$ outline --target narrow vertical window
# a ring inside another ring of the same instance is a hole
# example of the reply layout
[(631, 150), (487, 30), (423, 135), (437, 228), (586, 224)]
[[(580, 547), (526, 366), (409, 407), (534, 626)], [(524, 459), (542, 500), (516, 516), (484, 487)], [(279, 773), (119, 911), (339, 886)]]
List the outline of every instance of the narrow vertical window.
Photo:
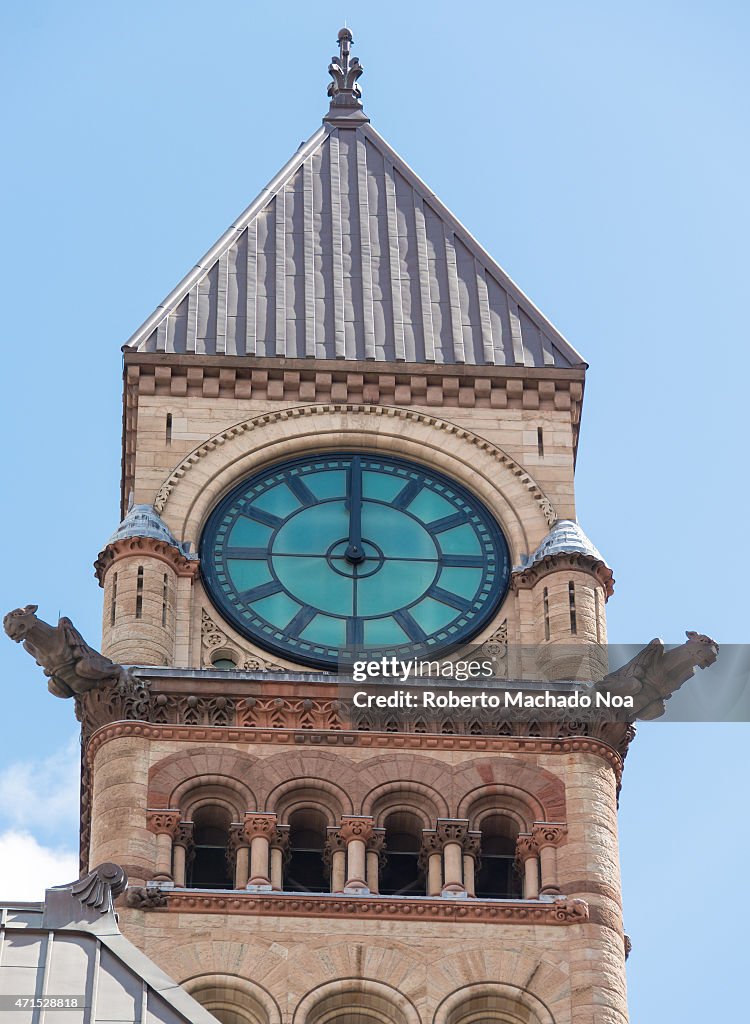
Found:
[(576, 605), (575, 602), (575, 590), (574, 583), (571, 581), (568, 588), (569, 598), (570, 620), (571, 635), (577, 635)]
[(543, 602), (544, 624), (545, 641), (550, 639), (550, 627), (549, 606), (548, 589), (545, 587), (543, 591)]
[(600, 613), (600, 598), (598, 589), (594, 589), (595, 614), (596, 636), (597, 643), (601, 643)]
[(135, 617), (139, 620), (142, 616), (143, 600), (144, 570), (143, 566), (139, 566), (137, 572), (136, 600), (135, 611)]
[(118, 574), (116, 571), (113, 575), (113, 579), (111, 596), (110, 617), (111, 626), (115, 624), (116, 617), (117, 593)]
[(163, 576), (162, 612), (162, 627), (166, 627), (167, 623), (167, 613), (169, 592), (168, 581), (168, 576), (165, 572)]
[(172, 419), (173, 421), (172, 413), (166, 413), (166, 423), (165, 434), (166, 444), (170, 445), (172, 441)]
[(543, 428), (539, 427), (537, 431), (538, 454), (540, 457), (544, 457), (544, 445)]

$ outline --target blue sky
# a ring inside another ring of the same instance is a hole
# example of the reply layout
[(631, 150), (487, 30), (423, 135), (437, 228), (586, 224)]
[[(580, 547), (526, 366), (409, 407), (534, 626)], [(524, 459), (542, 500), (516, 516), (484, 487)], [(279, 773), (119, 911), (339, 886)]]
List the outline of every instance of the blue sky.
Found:
[[(617, 588), (608, 610), (613, 642), (681, 641), (685, 629), (698, 629), (725, 643), (748, 640), (743, 560), (746, 508), (747, 239), (749, 235), (747, 97), (750, 8), (740, 2), (515, 3), (305, 4), (133, 0), (127, 5), (39, 2), (4, 6), (0, 19), (4, 152), (0, 171), (4, 469), (2, 611), (33, 601), (47, 620), (67, 613), (92, 643), (99, 641), (101, 596), (90, 566), (118, 520), (121, 344), (318, 124), (326, 108), (326, 71), (339, 25), (348, 18), (363, 65), (364, 106), (376, 126), (590, 362), (577, 475), (579, 520), (615, 570)], [(626, 923), (635, 945), (628, 969), (632, 1018), (642, 1024), (672, 1019), (688, 1024), (733, 1013), (743, 972), (744, 935), (734, 905), (750, 821), (740, 759), (750, 725), (654, 725), (642, 728), (626, 764), (621, 820)], [(7, 640), (0, 643), (6, 722), (0, 754), (0, 856), (20, 857), (33, 874), (67, 870), (75, 840), (75, 724), (71, 705), (50, 696), (31, 660)]]

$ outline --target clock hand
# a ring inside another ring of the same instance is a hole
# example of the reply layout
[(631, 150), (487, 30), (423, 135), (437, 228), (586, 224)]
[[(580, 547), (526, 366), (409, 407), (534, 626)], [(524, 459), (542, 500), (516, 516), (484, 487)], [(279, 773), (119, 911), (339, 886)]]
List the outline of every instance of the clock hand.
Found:
[(349, 475), (349, 528), (348, 543), (345, 553), (345, 557), (349, 563), (355, 565), (365, 561), (365, 556), (362, 545), (361, 530), (362, 496), (362, 479), (360, 457), (355, 455), (352, 459)]

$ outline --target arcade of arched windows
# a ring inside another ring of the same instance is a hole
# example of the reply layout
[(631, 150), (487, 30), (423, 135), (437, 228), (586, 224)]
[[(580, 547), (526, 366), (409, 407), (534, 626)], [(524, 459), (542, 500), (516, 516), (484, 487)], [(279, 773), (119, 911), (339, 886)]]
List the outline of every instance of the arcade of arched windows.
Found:
[(544, 820), (542, 805), (532, 794), (505, 786), (479, 787), (459, 802), (460, 817), (450, 817), (439, 793), (415, 782), (390, 782), (377, 788), (363, 800), (361, 815), (348, 812), (333, 784), (327, 788), (307, 779), (286, 783), (270, 794), (267, 810), (247, 810), (248, 794), (227, 780), (210, 777), (175, 790), (179, 806), (147, 811), (147, 826), (156, 836), (155, 880), (179, 887), (260, 892), (330, 893), (490, 899), (533, 899), (558, 893), (557, 848), (566, 840), (565, 822)]

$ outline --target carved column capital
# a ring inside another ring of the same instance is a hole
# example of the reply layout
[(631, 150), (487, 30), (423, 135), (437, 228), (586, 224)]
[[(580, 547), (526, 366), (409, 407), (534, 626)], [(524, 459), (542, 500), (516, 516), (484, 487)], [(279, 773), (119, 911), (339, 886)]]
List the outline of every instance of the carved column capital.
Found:
[(480, 859), (481, 843), (481, 832), (467, 832), (462, 842), (462, 849), (465, 856), (471, 856), (477, 865)]
[(291, 855), (290, 844), (290, 825), (281, 825), (276, 827), (269, 839), (271, 849), (277, 849), (281, 851), (285, 863)]
[(530, 858), (534, 857), (538, 857), (539, 850), (534, 836), (530, 833), (520, 833), (517, 838), (516, 843), (516, 863), (522, 865)]
[(535, 822), (532, 826), (532, 837), (539, 851), (547, 847), (557, 847), (561, 845), (567, 834), (567, 825), (564, 823), (547, 823)]
[(277, 818), (275, 814), (249, 812), (244, 815), (243, 826), (243, 833), (246, 839), (250, 842), (255, 838), (259, 836), (265, 838), (270, 842), (275, 838), (277, 827)]
[(163, 834), (170, 836), (173, 840), (177, 834), (181, 818), (181, 811), (174, 809), (163, 809), (161, 810), (147, 810), (146, 815), (147, 828), (151, 832), (157, 835)]
[(334, 853), (340, 851), (345, 852), (347, 844), (338, 828), (328, 828), (323, 854), (323, 859), (325, 864), (330, 866)]
[(427, 869), (430, 856), (434, 854), (441, 854), (443, 846), (442, 840), (439, 838), (436, 830), (429, 830), (425, 829), (422, 833), (422, 841), (419, 856), (419, 866), (422, 871), (426, 871)]
[(377, 853), (380, 860), (384, 860), (385, 854), (385, 828), (373, 828), (371, 836), (367, 841), (366, 847), (367, 853), (372, 852)]
[(448, 844), (453, 843), (463, 846), (468, 834), (468, 820), (458, 819), (438, 819), (435, 830), (442, 847)]
[(373, 835), (373, 819), (369, 816), (342, 816), (339, 832), (340, 835), (347, 845), (352, 841), (357, 840), (367, 843), (370, 841)]
[(186, 851), (190, 852), (194, 844), (194, 823), (191, 821), (180, 821), (173, 837), (173, 845), (184, 847)]

